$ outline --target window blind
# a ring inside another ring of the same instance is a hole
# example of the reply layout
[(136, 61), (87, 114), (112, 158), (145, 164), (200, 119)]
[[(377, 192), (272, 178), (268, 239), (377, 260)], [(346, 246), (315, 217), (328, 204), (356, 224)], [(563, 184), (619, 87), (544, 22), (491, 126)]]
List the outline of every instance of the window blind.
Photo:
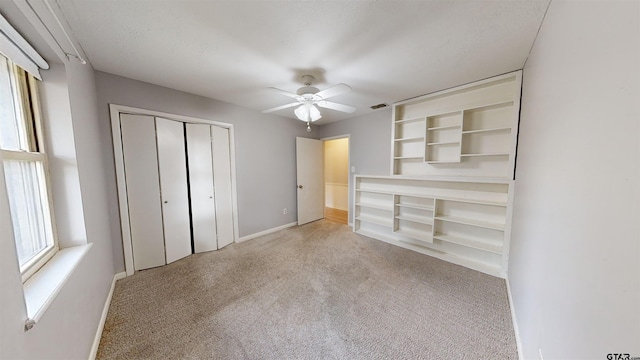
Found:
[(48, 69), (49, 65), (27, 41), (20, 35), (2, 15), (0, 15), (0, 51), (3, 55), (28, 72), (37, 78), (41, 80), (39, 69)]

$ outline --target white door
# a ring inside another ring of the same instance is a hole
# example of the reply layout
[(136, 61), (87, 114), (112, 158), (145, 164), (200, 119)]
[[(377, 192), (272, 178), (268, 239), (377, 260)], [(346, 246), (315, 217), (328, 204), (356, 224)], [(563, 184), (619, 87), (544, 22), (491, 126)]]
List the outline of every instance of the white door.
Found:
[(166, 265), (159, 180), (155, 122), (152, 116), (120, 114), (120, 122), (124, 167), (126, 178), (126, 188), (128, 208), (128, 213), (120, 216), (129, 216), (129, 223), (134, 269), (139, 270)]
[(213, 163), (211, 133), (211, 126), (204, 124), (191, 124), (187, 123), (186, 128), (188, 162), (191, 202), (192, 226), (193, 232), (194, 252), (199, 253), (208, 251), (217, 250), (216, 219), (214, 192)]
[(187, 168), (185, 152), (185, 143), (183, 123), (156, 117), (156, 127), (158, 151), (158, 162), (159, 166), (165, 246), (166, 262), (170, 263), (187, 256), (191, 254), (191, 238), (187, 182)]
[(299, 225), (322, 219), (324, 214), (324, 190), (323, 185), (324, 181), (323, 168), (323, 142), (319, 140), (297, 137), (296, 142), (297, 196), (297, 202), (298, 224)]
[(234, 242), (233, 207), (231, 170), (230, 151), (230, 144), (229, 129), (213, 126), (211, 128), (214, 177), (214, 187), (218, 243), (218, 249), (219, 249)]

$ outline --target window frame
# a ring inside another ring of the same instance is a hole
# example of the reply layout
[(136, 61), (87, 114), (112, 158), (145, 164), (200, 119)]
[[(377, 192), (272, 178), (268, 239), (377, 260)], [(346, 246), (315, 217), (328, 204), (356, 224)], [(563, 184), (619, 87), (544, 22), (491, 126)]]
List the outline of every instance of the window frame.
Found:
[[(7, 61), (16, 115), (21, 120), (26, 139), (28, 150), (9, 150), (0, 148), (4, 160), (32, 162), (37, 163), (39, 183), (38, 187), (43, 194), (42, 199), (42, 208), (47, 227), (46, 231), (50, 232), (52, 244), (43, 249), (28, 261), (19, 266), (23, 284), (25, 282), (46, 264), (59, 250), (59, 246), (53, 206), (52, 189), (50, 179), (49, 163), (44, 144), (41, 104), (39, 100), (38, 81), (35, 77), (27, 72), (5, 57)], [(17, 240), (14, 235), (14, 243)]]

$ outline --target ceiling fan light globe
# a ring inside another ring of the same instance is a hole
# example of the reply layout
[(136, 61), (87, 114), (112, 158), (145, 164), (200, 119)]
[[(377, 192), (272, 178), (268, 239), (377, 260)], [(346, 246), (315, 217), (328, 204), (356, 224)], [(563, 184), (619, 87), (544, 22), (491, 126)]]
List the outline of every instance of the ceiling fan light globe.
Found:
[(309, 115), (312, 122), (314, 122), (320, 119), (322, 116), (318, 108), (313, 105), (309, 105)]
[(308, 105), (304, 104), (294, 109), (294, 113), (299, 120), (307, 122), (309, 118), (309, 110)]

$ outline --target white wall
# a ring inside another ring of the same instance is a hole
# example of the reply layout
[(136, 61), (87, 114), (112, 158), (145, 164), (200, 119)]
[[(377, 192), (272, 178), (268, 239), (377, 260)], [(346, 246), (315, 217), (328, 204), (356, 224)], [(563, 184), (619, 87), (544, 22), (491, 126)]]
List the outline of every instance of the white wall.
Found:
[[(350, 172), (351, 180), (349, 190), (349, 209), (352, 209), (353, 193), (353, 176), (358, 174), (369, 175), (390, 175), (390, 171), (389, 166), (390, 162), (391, 130), (391, 109), (382, 109), (367, 115), (328, 124), (319, 127), (319, 138), (327, 138), (342, 135), (350, 135), (350, 166), (355, 168), (355, 173)], [(351, 211), (349, 213), (349, 223), (352, 223), (353, 215)]]
[(538, 348), (542, 349), (544, 359), (605, 359), (608, 353), (628, 353), (632, 356), (640, 356), (640, 93), (640, 2), (568, 2), (556, 0), (552, 3), (524, 71), (522, 108), (516, 174), (516, 186), (509, 277), (525, 359), (538, 359)]
[[(106, 186), (109, 196), (111, 232), (116, 235), (113, 240), (114, 260), (118, 271), (124, 269), (111, 134), (108, 104), (116, 104), (212, 120), (234, 124), (236, 159), (239, 224), (240, 237), (249, 235), (296, 221), (295, 136), (315, 137), (316, 133), (315, 129), (310, 133), (306, 133), (306, 124), (300, 121), (273, 115), (266, 115), (254, 110), (207, 98), (155, 85), (97, 71), (96, 76), (103, 160), (106, 164)], [(283, 215), (283, 208), (288, 208), (288, 215)]]
[[(104, 183), (105, 175), (100, 143), (95, 89), (94, 72), (91, 66), (72, 62), (65, 66), (51, 62), (59, 60), (49, 58), (53, 69), (41, 73), (46, 82), (40, 90), (44, 101), (44, 128), (49, 134), (46, 138), (53, 182), (53, 198), (59, 230), (60, 242), (62, 246), (92, 242), (92, 247), (73, 273), (38, 323), (30, 331), (24, 332), (24, 324), (27, 317), (23, 300), (22, 287), (11, 229), (3, 175), (0, 180), (0, 299), (0, 359), (84, 359), (88, 358), (107, 294), (114, 276), (111, 234), (107, 216), (108, 206)], [(53, 53), (48, 49), (41, 47), (44, 42), (11, 2), (0, 2), (3, 15), (44, 55)]]

